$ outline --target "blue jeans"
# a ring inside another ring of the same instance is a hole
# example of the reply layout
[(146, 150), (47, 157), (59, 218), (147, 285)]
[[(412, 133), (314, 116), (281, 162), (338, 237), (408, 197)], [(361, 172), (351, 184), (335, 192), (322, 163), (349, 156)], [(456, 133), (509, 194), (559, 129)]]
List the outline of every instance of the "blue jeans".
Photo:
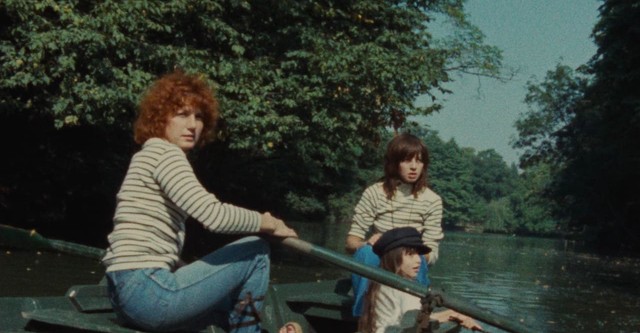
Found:
[[(236, 333), (260, 332), (260, 324), (251, 322), (257, 319), (253, 315), (260, 311), (268, 287), (269, 277), (269, 246), (267, 242), (255, 236), (250, 236), (236, 241), (196, 261), (173, 272), (160, 268), (151, 268), (115, 271), (107, 273), (110, 298), (116, 314), (129, 325), (152, 331), (200, 330), (214, 324)], [(252, 302), (246, 302), (256, 298), (260, 299)]]
[[(369, 280), (366, 278), (356, 274), (352, 274), (351, 277), (354, 296), (354, 303), (352, 309), (352, 315), (359, 318), (362, 314), (364, 303), (364, 297), (367, 291), (369, 284)], [(380, 258), (374, 253), (371, 245), (367, 244), (358, 249), (354, 254), (353, 257), (356, 261), (372, 266), (380, 267)], [(421, 257), (421, 265), (416, 280), (417, 282), (426, 286), (430, 285), (430, 280), (428, 276), (428, 265), (423, 255)]]

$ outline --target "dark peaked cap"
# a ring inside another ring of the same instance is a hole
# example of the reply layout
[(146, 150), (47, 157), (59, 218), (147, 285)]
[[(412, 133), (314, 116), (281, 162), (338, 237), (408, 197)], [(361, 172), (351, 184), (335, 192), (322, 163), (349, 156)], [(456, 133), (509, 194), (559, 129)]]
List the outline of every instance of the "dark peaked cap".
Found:
[(425, 245), (424, 244), (421, 238), (421, 234), (413, 227), (403, 227), (392, 229), (382, 234), (382, 235), (373, 246), (374, 253), (381, 257), (386, 253), (396, 248), (401, 247), (415, 248), (419, 254), (425, 254), (431, 252), (431, 248)]

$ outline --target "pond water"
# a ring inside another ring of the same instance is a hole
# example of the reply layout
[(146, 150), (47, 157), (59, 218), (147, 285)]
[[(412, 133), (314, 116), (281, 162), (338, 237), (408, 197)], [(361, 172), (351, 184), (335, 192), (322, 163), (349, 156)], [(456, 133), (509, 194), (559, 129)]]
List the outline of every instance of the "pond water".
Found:
[(2, 249), (0, 253), (0, 297), (9, 296), (59, 296), (64, 294), (71, 285), (78, 284), (87, 284), (98, 283), (104, 274), (104, 269), (99, 261), (80, 257), (47, 252), (19, 251), (8, 249)]
[[(448, 232), (441, 246), (440, 259), (432, 269), (431, 276), (434, 286), (454, 295), (463, 297), (484, 308), (517, 320), (539, 332), (640, 332), (640, 259), (636, 258), (599, 256), (575, 250), (560, 240), (515, 237), (496, 235), (482, 235)], [(104, 271), (100, 263), (95, 260), (44, 252), (40, 253), (2, 250), (0, 254), (0, 296), (62, 295), (71, 284), (96, 283), (101, 279)], [(272, 283), (302, 282), (347, 277), (349, 273), (283, 248), (274, 247)], [(342, 253), (347, 225), (337, 224), (328, 227), (316, 224), (297, 224), (296, 228), (303, 239)], [(503, 332), (498, 329), (484, 325), (488, 332)]]
[[(621, 333), (640, 332), (640, 258), (600, 256), (580, 251), (562, 240), (451, 232), (446, 232), (446, 236), (441, 245), (439, 261), (432, 267), (431, 276), (434, 287), (442, 289), (447, 293), (464, 297), (479, 306), (520, 322), (539, 332), (616, 332)], [(299, 279), (318, 280), (347, 276), (344, 272), (315, 261), (300, 257), (295, 260), (284, 261), (274, 265), (274, 278), (280, 282), (292, 282)], [(343, 253), (344, 239), (348, 226), (343, 224), (334, 225), (329, 228), (306, 224), (296, 228), (304, 239)], [(503, 332), (502, 330), (484, 325), (487, 332)]]

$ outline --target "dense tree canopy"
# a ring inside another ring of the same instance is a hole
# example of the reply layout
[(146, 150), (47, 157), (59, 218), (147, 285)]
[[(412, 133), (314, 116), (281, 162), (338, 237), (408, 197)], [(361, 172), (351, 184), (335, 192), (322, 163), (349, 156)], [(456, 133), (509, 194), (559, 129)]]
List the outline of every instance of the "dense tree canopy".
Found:
[(528, 91), (524, 101), (529, 105), (529, 111), (514, 124), (519, 134), (517, 140), (513, 144), (515, 148), (521, 148), (525, 150), (521, 158), (521, 163), (523, 167), (534, 165), (541, 162), (546, 162), (554, 164), (562, 164), (566, 158), (558, 148), (564, 145), (567, 135), (567, 126), (575, 117), (576, 108), (582, 103), (584, 90), (588, 82), (586, 75), (577, 73), (567, 66), (558, 64), (554, 70), (549, 71), (542, 82), (529, 81), (527, 85)]
[[(231, 148), (266, 154), (289, 149), (313, 162), (316, 155), (323, 156), (325, 166), (342, 167), (350, 154), (359, 154), (363, 145), (383, 127), (402, 121), (407, 115), (429, 111), (434, 105), (420, 109), (412, 103), (418, 95), (430, 94), (448, 80), (447, 67), (471, 69), (494, 74), (499, 68), (499, 54), (482, 44), (482, 37), (467, 24), (459, 1), (260, 1), (175, 1), (167, 2), (63, 1), (10, 1), (3, 2), (1, 15), (5, 24), (2, 34), (2, 102), (22, 112), (37, 112), (52, 115), (57, 127), (79, 124), (117, 124), (125, 127), (130, 123), (138, 96), (153, 77), (177, 67), (198, 72), (213, 80), (224, 103), (223, 113), (227, 125), (219, 135), (228, 139)], [(440, 14), (455, 22), (461, 38), (456, 43), (441, 43), (436, 47), (427, 27), (434, 14)], [(457, 49), (445, 48), (453, 44)]]
[[(38, 209), (31, 209), (33, 220), (67, 220), (70, 210), (60, 203), (93, 196), (111, 206), (113, 196), (133, 148), (128, 134), (138, 98), (148, 84), (159, 75), (177, 67), (200, 73), (214, 85), (223, 107), (217, 143), (199, 151), (194, 159), (207, 185), (223, 198), (253, 207), (274, 209), (308, 216), (323, 215), (337, 203), (336, 194), (349, 193), (361, 180), (358, 170), (374, 152), (386, 128), (400, 128), (408, 116), (440, 109), (437, 101), (420, 108), (413, 103), (417, 96), (441, 93), (453, 70), (490, 76), (499, 74), (501, 57), (496, 48), (486, 45), (479, 30), (467, 22), (462, 0), (416, 1), (251, 1), (229, 0), (189, 1), (105, 1), (5, 0), (0, 3), (0, 115), (12, 121), (7, 138), (30, 129), (39, 133), (35, 141), (21, 142), (10, 149), (25, 156), (10, 166), (3, 166), (1, 203), (15, 211), (27, 209), (24, 198), (37, 197)], [(451, 34), (437, 41), (429, 32), (434, 17), (449, 22)], [(101, 154), (93, 155), (94, 144), (110, 147)], [(50, 183), (51, 192), (38, 190), (40, 183)], [(45, 219), (35, 211), (46, 211), (51, 214)], [(76, 134), (95, 136), (90, 141)], [(6, 219), (20, 219), (18, 212)], [(16, 177), (17, 172), (31, 176)]]
[(524, 167), (534, 167), (538, 170), (546, 169), (548, 181), (539, 198), (546, 200), (556, 218), (567, 219), (569, 228), (582, 233), (604, 248), (639, 250), (640, 228), (637, 217), (640, 212), (640, 196), (636, 188), (640, 180), (640, 95), (640, 7), (637, 1), (608, 0), (600, 7), (600, 19), (592, 32), (599, 51), (577, 75), (564, 66), (559, 66), (547, 76), (544, 82), (530, 86), (528, 101), (535, 108), (517, 124), (520, 133), (519, 146), (527, 148), (530, 153), (522, 160)]
[(594, 81), (585, 89), (585, 105), (580, 107), (575, 119), (567, 127), (568, 144), (562, 151), (568, 155), (567, 167), (561, 175), (557, 192), (570, 200), (569, 211), (573, 225), (595, 227), (599, 234), (598, 240), (608, 247), (628, 246), (637, 248), (640, 240), (640, 225), (637, 217), (640, 212), (640, 197), (635, 184), (640, 183), (640, 104), (640, 30), (640, 7), (636, 1), (606, 1), (601, 8), (600, 20), (594, 29), (594, 36), (599, 50), (589, 65)]

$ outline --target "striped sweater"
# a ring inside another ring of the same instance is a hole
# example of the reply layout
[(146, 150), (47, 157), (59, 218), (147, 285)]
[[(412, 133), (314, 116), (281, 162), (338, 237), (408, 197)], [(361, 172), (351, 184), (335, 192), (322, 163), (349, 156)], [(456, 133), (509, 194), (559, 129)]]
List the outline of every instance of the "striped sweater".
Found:
[(222, 203), (205, 189), (197, 179), (185, 154), (178, 146), (158, 138), (152, 138), (147, 141), (133, 157), (121, 188), (117, 195), (117, 204), (114, 219), (114, 230), (108, 235), (109, 247), (103, 261), (107, 271), (158, 267), (173, 270), (177, 263), (184, 244), (185, 232), (185, 220), (190, 216), (202, 223), (208, 230), (229, 234), (254, 233), (259, 231), (260, 223), (260, 213)]
[(399, 186), (391, 200), (387, 199), (382, 181), (367, 188), (355, 208), (355, 212), (350, 230), (347, 234), (364, 239), (371, 233), (378, 232), (382, 233), (394, 228), (409, 226), (414, 227), (422, 234), (423, 242), (432, 249), (429, 258), (429, 263), (434, 263), (438, 258), (440, 240), (444, 237), (441, 224), (443, 208), (441, 198), (434, 192), (427, 188), (420, 192), (416, 199), (411, 192), (411, 185), (403, 184)]

